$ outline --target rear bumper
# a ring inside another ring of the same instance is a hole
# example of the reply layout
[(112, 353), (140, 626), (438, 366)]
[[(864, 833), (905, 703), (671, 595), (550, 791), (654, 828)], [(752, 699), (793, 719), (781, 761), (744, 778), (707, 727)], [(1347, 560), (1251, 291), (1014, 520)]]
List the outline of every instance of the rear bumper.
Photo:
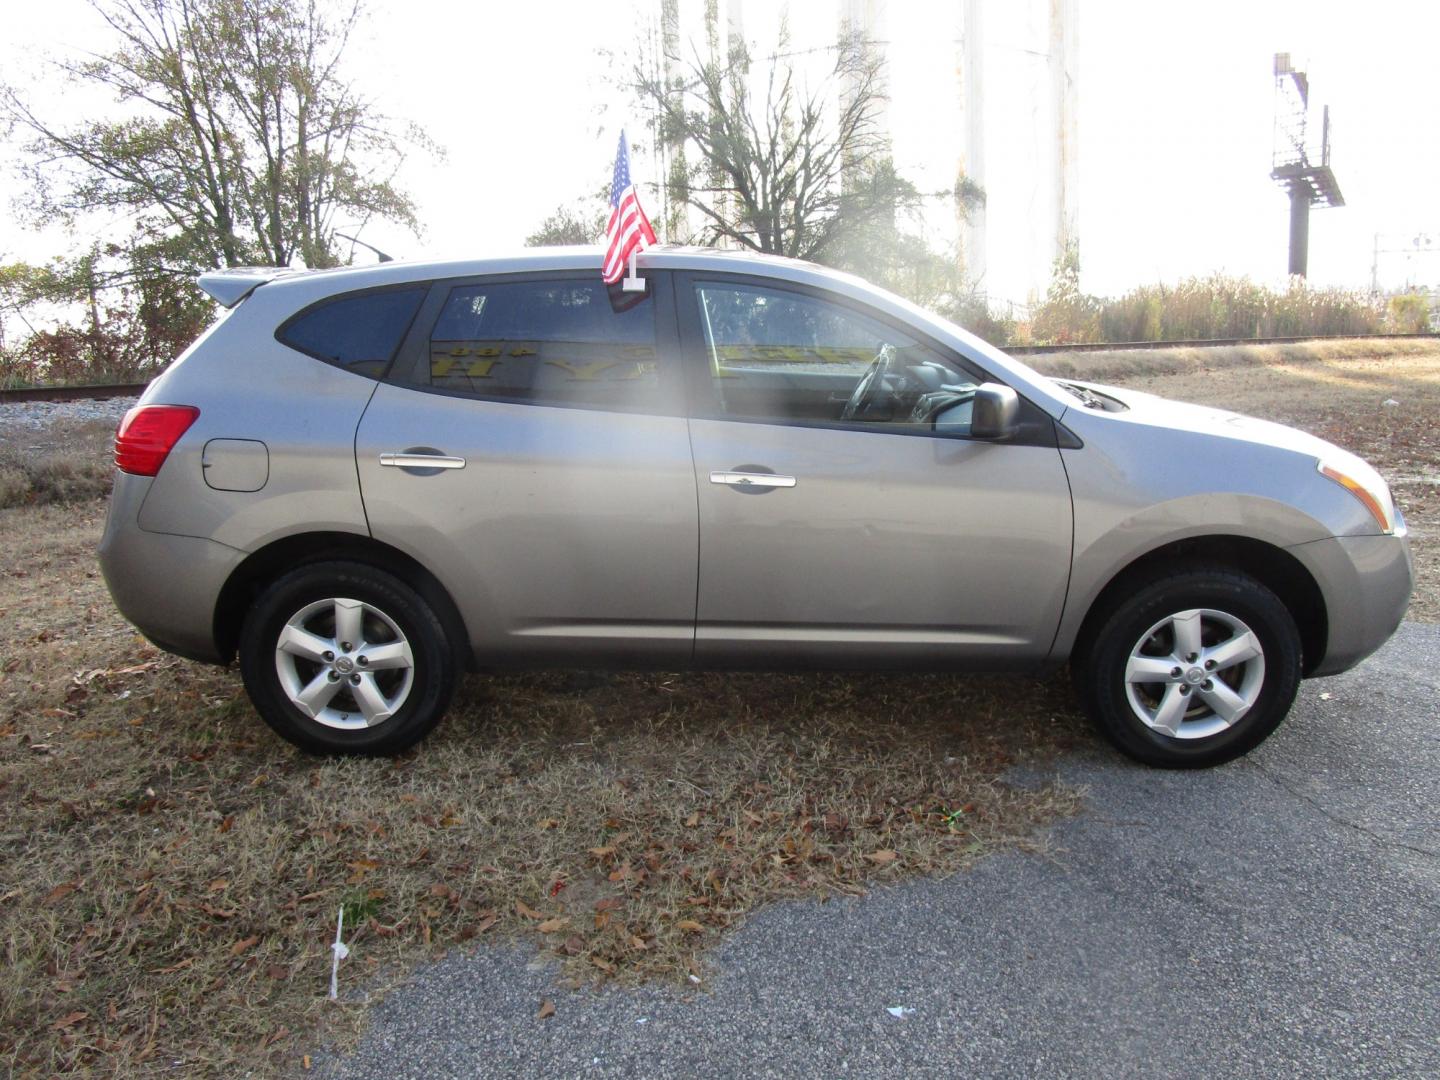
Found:
[(186, 658), (215, 663), (228, 662), (216, 645), (214, 634), (215, 605), (226, 580), (245, 557), (245, 553), (212, 540), (144, 531), (137, 525), (137, 512), (149, 487), (150, 479), (118, 474), (106, 526), (98, 552), (100, 567), (113, 599), (121, 614), (157, 646)]
[(1413, 587), (1413, 564), (1406, 532), (1395, 535), (1346, 536), (1318, 540), (1288, 549), (1306, 566), (1321, 588), (1328, 614), (1328, 642), (1324, 657), (1311, 674), (1317, 676), (1336, 674), (1355, 666), (1388, 640), (1403, 619)]

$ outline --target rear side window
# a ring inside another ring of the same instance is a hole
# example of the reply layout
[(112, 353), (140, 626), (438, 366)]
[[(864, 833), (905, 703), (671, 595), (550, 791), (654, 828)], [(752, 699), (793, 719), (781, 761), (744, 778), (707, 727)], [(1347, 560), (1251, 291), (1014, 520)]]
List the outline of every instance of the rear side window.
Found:
[(372, 378), (383, 377), (427, 290), (424, 286), (347, 295), (320, 303), (284, 324), (276, 336), (284, 344), (322, 360)]
[(430, 333), (429, 372), (431, 387), (483, 397), (537, 404), (648, 411), (661, 402), (661, 377), (657, 362), (654, 304), (649, 294), (628, 306), (612, 303), (611, 292), (598, 280), (505, 281), (453, 287)]

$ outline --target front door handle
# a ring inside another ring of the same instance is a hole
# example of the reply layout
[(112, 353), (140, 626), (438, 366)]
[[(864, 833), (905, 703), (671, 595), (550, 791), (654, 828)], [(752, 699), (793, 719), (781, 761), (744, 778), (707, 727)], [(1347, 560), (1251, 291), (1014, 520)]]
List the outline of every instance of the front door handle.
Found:
[(460, 469), (465, 467), (467, 461), (462, 457), (451, 456), (435, 452), (386, 452), (379, 455), (380, 466), (420, 469)]
[(711, 471), (710, 476), (710, 483), (728, 485), (743, 489), (794, 488), (797, 482), (795, 477), (768, 473), (733, 471)]

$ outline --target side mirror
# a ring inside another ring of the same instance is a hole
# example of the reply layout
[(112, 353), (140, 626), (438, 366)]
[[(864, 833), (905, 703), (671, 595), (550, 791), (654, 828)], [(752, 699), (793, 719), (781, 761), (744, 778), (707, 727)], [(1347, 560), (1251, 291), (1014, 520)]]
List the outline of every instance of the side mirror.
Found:
[(984, 383), (977, 388), (974, 394), (970, 430), (972, 438), (1000, 441), (1012, 437), (1018, 430), (1019, 404), (1018, 396), (1012, 388), (994, 383)]

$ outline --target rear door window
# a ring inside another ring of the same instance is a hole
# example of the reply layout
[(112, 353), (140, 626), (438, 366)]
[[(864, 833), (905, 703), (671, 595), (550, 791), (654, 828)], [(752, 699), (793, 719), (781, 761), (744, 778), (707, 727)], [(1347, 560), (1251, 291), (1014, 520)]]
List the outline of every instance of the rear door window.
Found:
[(428, 337), (428, 378), (431, 388), (485, 398), (544, 405), (647, 411), (662, 409), (664, 376), (657, 351), (655, 302), (651, 293), (617, 297), (597, 277), (581, 279), (549, 279), (460, 284), (451, 288)]

